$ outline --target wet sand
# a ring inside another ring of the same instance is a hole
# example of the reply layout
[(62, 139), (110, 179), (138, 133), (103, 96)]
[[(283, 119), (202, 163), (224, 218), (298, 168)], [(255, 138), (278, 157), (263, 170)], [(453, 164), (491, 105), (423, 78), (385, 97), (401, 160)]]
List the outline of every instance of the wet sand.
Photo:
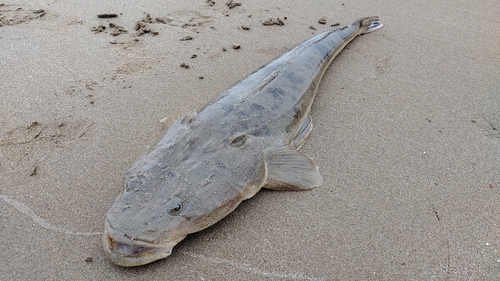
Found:
[[(125, 3), (118, 1), (16, 1), (0, 3), (0, 280), (368, 280), (495, 280), (500, 278), (500, 52), (500, 4), (492, 0), (473, 5), (468, 2), (421, 1), (404, 3), (397, 1), (316, 1), (314, 6), (284, 1), (246, 1), (230, 9), (223, 1), (168, 1)], [(345, 26), (360, 17), (380, 15), (385, 28), (355, 40), (339, 55), (323, 78), (312, 112), (314, 130), (302, 150), (315, 159), (325, 180), (322, 186), (307, 192), (261, 191), (216, 225), (184, 239), (169, 258), (136, 268), (124, 268), (113, 265), (105, 255), (100, 240), (106, 212), (123, 187), (123, 175), (136, 159), (149, 150), (178, 116), (205, 105), (241, 79), (300, 42), (338, 23)], [(112, 18), (98, 18), (97, 14), (117, 14)], [(284, 24), (263, 25), (271, 19)], [(317, 23), (323, 17), (327, 24)]]

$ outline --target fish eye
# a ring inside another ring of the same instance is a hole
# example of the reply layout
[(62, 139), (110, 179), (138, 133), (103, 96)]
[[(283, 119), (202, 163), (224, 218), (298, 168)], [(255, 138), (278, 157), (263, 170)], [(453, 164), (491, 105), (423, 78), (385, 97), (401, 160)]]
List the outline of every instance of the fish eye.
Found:
[(177, 204), (175, 207), (170, 210), (170, 212), (178, 212), (180, 211), (182, 207), (181, 204)]
[(167, 201), (166, 207), (167, 211), (170, 215), (175, 216), (177, 215), (182, 211), (183, 207), (183, 203), (180, 197), (173, 197), (168, 203)]

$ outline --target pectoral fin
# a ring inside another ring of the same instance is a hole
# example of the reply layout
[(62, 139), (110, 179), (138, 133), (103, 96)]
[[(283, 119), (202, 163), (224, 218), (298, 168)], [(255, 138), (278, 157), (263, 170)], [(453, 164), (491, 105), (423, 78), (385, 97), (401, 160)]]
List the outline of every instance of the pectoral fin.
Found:
[(304, 154), (299, 152), (291, 146), (285, 145), (287, 146), (271, 147), (265, 150), (265, 159), (267, 170), (267, 179), (264, 187), (273, 190), (309, 190), (322, 184), (322, 176), (320, 175), (318, 167), (311, 158)]

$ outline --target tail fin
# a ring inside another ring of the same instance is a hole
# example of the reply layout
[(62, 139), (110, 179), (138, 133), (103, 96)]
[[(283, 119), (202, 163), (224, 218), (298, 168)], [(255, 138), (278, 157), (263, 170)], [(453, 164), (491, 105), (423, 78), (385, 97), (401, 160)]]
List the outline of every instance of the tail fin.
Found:
[(366, 34), (374, 31), (383, 27), (383, 25), (380, 21), (379, 17), (378, 16), (374, 16), (372, 17), (368, 17), (360, 19), (360, 28), (364, 29), (366, 30), (362, 33), (360, 34)]

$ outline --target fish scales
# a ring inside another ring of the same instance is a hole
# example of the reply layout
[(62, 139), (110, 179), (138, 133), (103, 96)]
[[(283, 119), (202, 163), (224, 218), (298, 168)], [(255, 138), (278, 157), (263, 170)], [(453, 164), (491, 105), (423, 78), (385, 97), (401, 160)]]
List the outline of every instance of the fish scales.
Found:
[(342, 29), (326, 31), (303, 42), (272, 62), (253, 73), (222, 94), (198, 113), (192, 112), (175, 121), (155, 148), (135, 163), (125, 176), (125, 189), (115, 201), (107, 214), (103, 239), (104, 248), (114, 263), (123, 266), (137, 266), (170, 256), (173, 247), (191, 233), (199, 231), (217, 222), (234, 210), (242, 201), (252, 197), (263, 187), (275, 190), (307, 190), (320, 185), (322, 180), (318, 167), (310, 157), (298, 151), (312, 130), (312, 122), (309, 114), (320, 80), (330, 63), (345, 46), (358, 35), (370, 32), (382, 27), (378, 17), (369, 17), (361, 19)]

